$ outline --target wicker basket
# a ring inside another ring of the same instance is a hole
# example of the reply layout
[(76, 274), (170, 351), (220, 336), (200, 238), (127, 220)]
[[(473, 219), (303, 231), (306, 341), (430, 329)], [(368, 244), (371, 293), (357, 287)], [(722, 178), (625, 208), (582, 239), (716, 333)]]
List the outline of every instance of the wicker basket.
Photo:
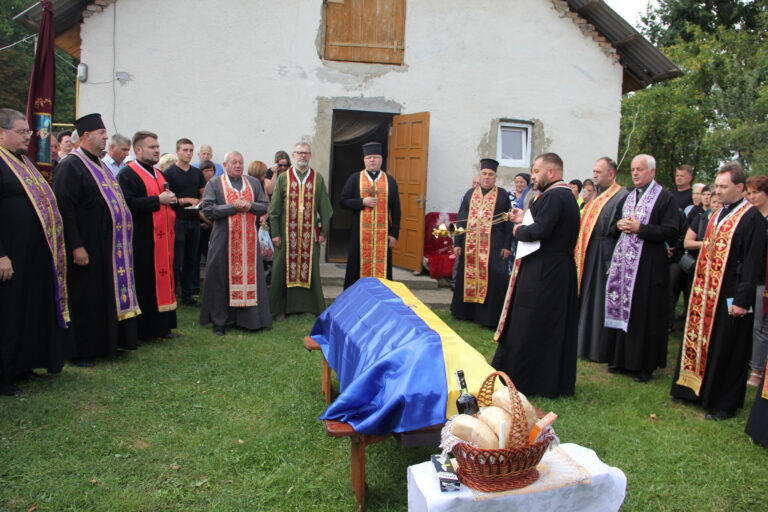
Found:
[(478, 406), (492, 406), (492, 397), (497, 377), (501, 378), (508, 388), (513, 409), (513, 424), (509, 428), (507, 446), (514, 448), (498, 449), (481, 449), (462, 442), (456, 444), (452, 450), (458, 464), (457, 474), (461, 482), (470, 488), (485, 492), (496, 492), (520, 488), (530, 485), (540, 477), (536, 469), (552, 439), (546, 438), (530, 444), (528, 438), (529, 434), (526, 416), (516, 388), (505, 372), (493, 372), (485, 380), (477, 396)]

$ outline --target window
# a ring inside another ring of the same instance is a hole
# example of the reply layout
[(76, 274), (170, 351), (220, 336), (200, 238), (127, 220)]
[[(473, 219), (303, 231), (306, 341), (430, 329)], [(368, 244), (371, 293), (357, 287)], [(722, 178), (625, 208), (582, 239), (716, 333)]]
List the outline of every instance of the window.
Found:
[(531, 138), (531, 128), (529, 124), (506, 122), (500, 122), (498, 131), (497, 152), (497, 159), (502, 166), (511, 167), (522, 167), (526, 168), (530, 166)]
[(405, 0), (325, 0), (325, 33), (324, 58), (330, 60), (389, 64), (403, 64), (404, 52)]

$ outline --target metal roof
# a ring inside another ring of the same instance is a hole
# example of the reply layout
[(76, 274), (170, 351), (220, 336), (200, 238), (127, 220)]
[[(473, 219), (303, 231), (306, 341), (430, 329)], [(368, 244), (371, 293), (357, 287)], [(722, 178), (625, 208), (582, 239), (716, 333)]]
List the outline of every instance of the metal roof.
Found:
[(659, 50), (622, 17), (614, 11), (602, 0), (566, 0), (569, 6), (573, 12), (577, 13), (595, 27), (597, 31), (609, 41), (616, 50), (625, 69), (642, 87), (683, 75), (682, 71)]
[[(81, 23), (83, 16), (83, 12), (89, 4), (94, 3), (94, 0), (51, 0), (54, 10), (55, 36), (58, 36), (65, 32), (74, 25)], [(38, 1), (12, 18), (36, 34), (39, 29), (42, 13), (41, 3)]]

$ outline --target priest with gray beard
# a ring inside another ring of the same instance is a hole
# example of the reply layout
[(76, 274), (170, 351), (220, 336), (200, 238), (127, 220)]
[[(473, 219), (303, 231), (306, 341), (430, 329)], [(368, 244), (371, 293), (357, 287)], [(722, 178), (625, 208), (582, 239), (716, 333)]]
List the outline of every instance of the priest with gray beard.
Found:
[(225, 327), (229, 322), (249, 331), (271, 326), (272, 321), (262, 259), (258, 243), (258, 219), (268, 211), (268, 200), (259, 180), (243, 174), (244, 166), (242, 154), (234, 150), (226, 155), (224, 163), (225, 173), (210, 180), (206, 185), (202, 201), (202, 209), (205, 216), (214, 221), (210, 238), (200, 317), (200, 325), (212, 323), (214, 333), (221, 336), (225, 335)]

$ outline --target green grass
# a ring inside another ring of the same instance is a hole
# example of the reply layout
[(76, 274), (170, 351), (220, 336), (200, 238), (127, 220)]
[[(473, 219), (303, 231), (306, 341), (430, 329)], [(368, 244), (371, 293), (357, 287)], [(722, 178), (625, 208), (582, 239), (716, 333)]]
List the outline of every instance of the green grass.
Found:
[[(197, 309), (182, 308), (179, 313), (181, 338), (146, 346), (113, 361), (102, 361), (92, 370), (66, 366), (62, 374), (45, 382), (23, 383), (24, 395), (16, 398), (0, 397), (0, 511), (27, 511), (37, 503), (37, 511), (107, 511), (356, 510), (349, 480), (349, 441), (328, 438), (318, 417), (325, 407), (320, 390), (320, 354), (304, 351), (301, 341), (314, 322), (306, 317), (291, 317), (266, 332), (248, 333), (232, 329), (223, 340), (197, 325)], [(555, 427), (563, 442), (574, 442), (594, 449), (603, 461), (623, 469), (629, 481), (624, 510), (763, 510), (768, 486), (768, 450), (755, 446), (743, 431), (755, 393), (750, 388), (745, 408), (732, 420), (716, 423), (705, 421), (702, 409), (673, 403), (668, 395), (679, 336), (671, 340), (668, 368), (655, 374), (651, 383), (639, 384), (625, 376), (608, 374), (603, 366), (579, 360), (576, 397), (555, 400), (535, 399), (536, 406), (559, 413)], [(403, 449), (391, 438), (367, 449), (368, 510), (399, 511), (407, 509), (406, 467), (426, 460), (437, 448)], [(455, 321), (444, 310), (438, 314), (489, 359), (495, 350), (490, 331), (465, 322)]]

